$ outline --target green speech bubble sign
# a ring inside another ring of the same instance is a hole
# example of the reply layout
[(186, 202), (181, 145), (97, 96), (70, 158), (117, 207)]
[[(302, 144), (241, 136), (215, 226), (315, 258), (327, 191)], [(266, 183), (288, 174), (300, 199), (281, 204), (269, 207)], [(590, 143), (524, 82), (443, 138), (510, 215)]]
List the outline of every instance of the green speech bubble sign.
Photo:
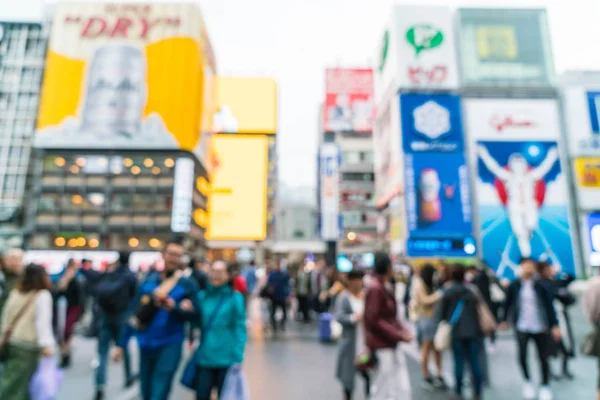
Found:
[(444, 37), (442, 31), (428, 24), (421, 24), (419, 25), (414, 25), (407, 30), (406, 37), (409, 44), (415, 49), (416, 55), (418, 57), (422, 51), (432, 49), (438, 47), (443, 43)]

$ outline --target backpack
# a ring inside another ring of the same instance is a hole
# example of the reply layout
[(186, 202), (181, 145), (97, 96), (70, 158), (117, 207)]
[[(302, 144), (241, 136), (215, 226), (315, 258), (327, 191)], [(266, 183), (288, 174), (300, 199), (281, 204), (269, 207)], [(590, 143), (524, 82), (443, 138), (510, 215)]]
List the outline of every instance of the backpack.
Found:
[(96, 298), (99, 306), (104, 313), (111, 315), (117, 315), (122, 313), (128, 309), (132, 301), (133, 292), (132, 288), (134, 276), (130, 273), (121, 274), (117, 273), (110, 273), (105, 275), (95, 287)]

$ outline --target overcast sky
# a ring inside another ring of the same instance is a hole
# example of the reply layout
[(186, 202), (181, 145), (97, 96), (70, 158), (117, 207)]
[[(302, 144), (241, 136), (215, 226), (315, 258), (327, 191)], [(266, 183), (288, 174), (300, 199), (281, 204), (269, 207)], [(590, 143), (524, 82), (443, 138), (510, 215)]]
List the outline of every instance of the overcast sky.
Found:
[[(291, 186), (315, 186), (316, 170), (318, 108), (324, 96), (324, 69), (329, 66), (342, 66), (353, 67), (368, 66), (373, 61), (389, 10), (396, 3), (429, 4), (443, 4), (453, 6), (492, 6), (513, 7), (544, 6), (549, 10), (555, 61), (558, 72), (568, 69), (600, 69), (600, 54), (596, 42), (600, 35), (600, 3), (596, 0), (429, 0), (398, 1), (390, 0), (199, 0), (217, 56), (219, 73), (225, 75), (253, 75), (274, 77), (278, 80), (280, 98), (278, 143), (280, 162), (280, 180)], [(0, 19), (34, 16), (41, 10), (40, 0), (0, 0)]]

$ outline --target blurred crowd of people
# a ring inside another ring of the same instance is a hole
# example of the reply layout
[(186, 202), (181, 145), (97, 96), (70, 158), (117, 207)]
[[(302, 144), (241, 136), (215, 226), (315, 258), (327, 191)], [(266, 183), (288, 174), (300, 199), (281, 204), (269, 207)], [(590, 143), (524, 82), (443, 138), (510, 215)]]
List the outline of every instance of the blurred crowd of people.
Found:
[[(518, 350), (518, 367), (523, 375), (523, 399), (552, 400), (552, 379), (574, 379), (568, 363), (575, 355), (575, 344), (568, 309), (578, 301), (568, 288), (573, 279), (547, 263), (523, 257), (515, 280), (499, 280), (487, 265), (394, 265), (386, 253), (376, 253), (373, 268), (356, 268), (345, 274), (326, 264), (325, 258), (279, 259), (260, 267), (252, 260), (244, 264), (186, 258), (182, 244), (174, 240), (165, 244), (160, 262), (148, 271), (135, 273), (129, 268), (129, 253), (120, 253), (119, 259), (102, 270), (95, 270), (88, 260), (70, 260), (61, 272), (50, 276), (41, 265), (23, 265), (23, 250), (13, 249), (0, 258), (0, 365), (0, 398), (10, 400), (28, 400), (31, 380), (43, 359), (55, 358), (60, 369), (71, 367), (72, 337), (79, 325), (85, 325), (85, 334), (97, 340), (97, 358), (94, 362), (94, 399), (106, 399), (109, 361), (124, 362), (124, 387), (130, 387), (139, 380), (143, 400), (168, 400), (188, 343), (189, 355), (180, 384), (195, 391), (197, 399), (206, 400), (227, 388), (227, 381), (244, 382), (243, 364), (250, 305), (256, 298), (265, 306), (264, 318), (276, 339), (285, 332), (289, 314), (302, 324), (316, 322), (321, 340), (340, 342), (335, 372), (345, 400), (354, 398), (357, 375), (363, 382), (367, 398), (374, 400), (398, 399), (398, 344), (416, 341), (419, 347), (423, 388), (448, 393), (449, 398), (462, 399), (465, 370), (469, 365), (473, 399), (482, 399), (487, 385), (493, 380), (487, 357), (495, 352), (496, 332), (512, 326)], [(600, 278), (592, 279), (582, 304), (594, 328), (586, 354), (600, 357)], [(528, 346), (531, 341), (536, 348), (536, 360), (542, 373), (538, 388), (531, 379)], [(454, 386), (451, 390), (443, 375), (443, 353), (448, 351), (453, 354)], [(138, 340), (139, 367), (132, 366), (129, 341), (134, 337)], [(560, 370), (552, 370), (551, 358), (560, 359)]]

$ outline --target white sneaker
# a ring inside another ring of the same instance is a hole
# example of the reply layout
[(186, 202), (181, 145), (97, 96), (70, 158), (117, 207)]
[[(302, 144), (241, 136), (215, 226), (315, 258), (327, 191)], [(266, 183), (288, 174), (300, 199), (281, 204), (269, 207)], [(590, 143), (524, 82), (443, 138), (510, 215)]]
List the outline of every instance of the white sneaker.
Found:
[[(535, 400), (536, 396), (536, 392), (534, 387), (530, 382), (526, 382), (523, 387), (523, 399), (526, 400)], [(542, 400), (541, 398), (538, 400)]]
[(553, 395), (551, 389), (547, 386), (543, 386), (540, 388), (539, 395), (539, 400), (551, 400), (553, 399)]

